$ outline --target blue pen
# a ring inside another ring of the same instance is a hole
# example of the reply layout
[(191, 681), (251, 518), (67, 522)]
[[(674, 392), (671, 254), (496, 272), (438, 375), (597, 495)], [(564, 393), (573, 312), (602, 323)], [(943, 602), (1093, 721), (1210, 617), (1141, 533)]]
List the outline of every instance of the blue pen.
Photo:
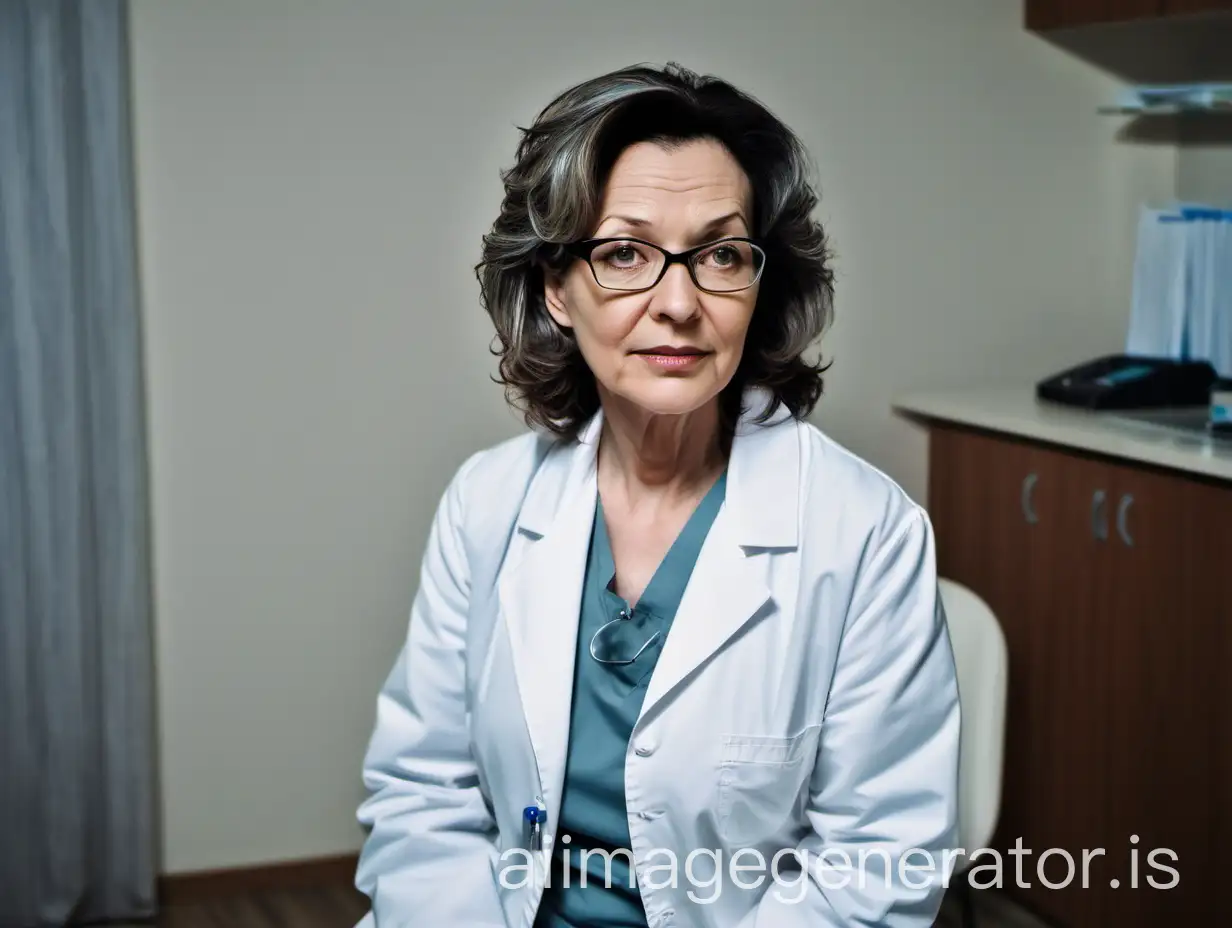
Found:
[(523, 832), (525, 848), (532, 851), (541, 851), (543, 846), (543, 827), (546, 821), (547, 814), (546, 809), (534, 805), (525, 807), (523, 815)]

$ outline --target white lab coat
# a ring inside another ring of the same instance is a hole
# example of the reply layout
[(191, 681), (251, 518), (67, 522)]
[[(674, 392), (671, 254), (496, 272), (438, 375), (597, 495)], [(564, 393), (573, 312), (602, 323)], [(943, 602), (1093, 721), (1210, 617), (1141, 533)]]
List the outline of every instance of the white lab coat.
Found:
[[(932, 925), (955, 854), (960, 721), (956, 675), (937, 587), (932, 530), (925, 513), (893, 481), (813, 428), (780, 412), (766, 425), (743, 419), (733, 444), (724, 503), (705, 542), (651, 680), (625, 758), (625, 789), (631, 845), (649, 925), (703, 928), (925, 928)], [(537, 802), (547, 809), (546, 847), (559, 839), (556, 830), (566, 758), (579, 601), (596, 498), (595, 455), (601, 413), (576, 442), (542, 453), (545, 441), (528, 434), (474, 455), (461, 467), (445, 493), (432, 527), (405, 647), (382, 692), (363, 776), (371, 794), (358, 816), (371, 831), (361, 856), (356, 885), (374, 900), (361, 928), (531, 928), (547, 871), (543, 854), (524, 851), (523, 810)], [(473, 589), (474, 564), (506, 554), (494, 589)], [(512, 532), (491, 514), (526, 492)]]

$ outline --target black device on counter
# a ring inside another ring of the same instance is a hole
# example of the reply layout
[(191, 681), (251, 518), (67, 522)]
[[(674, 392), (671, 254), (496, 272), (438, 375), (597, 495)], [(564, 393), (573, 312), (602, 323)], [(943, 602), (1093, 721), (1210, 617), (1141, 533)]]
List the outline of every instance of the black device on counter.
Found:
[(1124, 355), (1107, 355), (1057, 373), (1039, 382), (1036, 395), (1044, 400), (1091, 409), (1138, 409), (1205, 405), (1210, 402), (1211, 389), (1218, 375), (1208, 362)]

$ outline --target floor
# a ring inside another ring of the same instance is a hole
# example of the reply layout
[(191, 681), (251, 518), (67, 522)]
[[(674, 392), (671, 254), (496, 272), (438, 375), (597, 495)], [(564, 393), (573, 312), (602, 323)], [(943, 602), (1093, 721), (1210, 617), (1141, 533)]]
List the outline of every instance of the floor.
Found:
[[(1023, 910), (998, 892), (990, 890), (977, 890), (972, 893), (975, 916), (975, 928), (1049, 928), (1047, 924)], [(957, 897), (952, 894), (946, 898), (939, 918), (935, 924), (935, 928), (961, 928), (962, 922)]]
[[(157, 922), (158, 928), (352, 928), (366, 912), (365, 900), (348, 887), (324, 887), (322, 888), (264, 892), (169, 908)], [(973, 894), (976, 910), (976, 928), (1047, 928), (1044, 924), (1021, 911), (994, 891), (978, 891)], [(961, 928), (961, 919), (954, 899), (948, 897), (936, 928)], [(131, 926), (112, 926), (112, 928), (151, 928), (148, 924)]]
[[(155, 924), (160, 928), (351, 928), (367, 913), (366, 899), (348, 886), (328, 886), (314, 889), (273, 890), (166, 907)], [(150, 922), (133, 925), (114, 925), (107, 928), (150, 928)]]

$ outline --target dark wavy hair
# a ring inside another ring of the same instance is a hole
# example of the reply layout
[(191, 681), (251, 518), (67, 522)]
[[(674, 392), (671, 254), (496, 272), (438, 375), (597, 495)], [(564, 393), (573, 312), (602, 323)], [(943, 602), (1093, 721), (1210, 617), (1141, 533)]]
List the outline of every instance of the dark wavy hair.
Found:
[(599, 408), (598, 389), (569, 328), (558, 325), (545, 308), (544, 274), (561, 272), (570, 261), (562, 246), (586, 238), (596, 220), (605, 180), (619, 155), (629, 146), (646, 140), (670, 147), (700, 138), (723, 144), (746, 173), (753, 192), (752, 236), (761, 242), (768, 256), (740, 365), (722, 398), (723, 419), (729, 426), (740, 413), (741, 396), (749, 386), (767, 387), (771, 400), (760, 416), (766, 419), (784, 404), (797, 419), (807, 415), (820, 397), (825, 364), (805, 360), (805, 352), (830, 324), (833, 310), (833, 279), (827, 235), (811, 214), (818, 200), (809, 179), (811, 161), (796, 135), (759, 102), (724, 81), (669, 64), (662, 68), (640, 65), (618, 70), (576, 85), (553, 100), (522, 134), (513, 167), (502, 173), (505, 194), (499, 217), (483, 240), (482, 259), (476, 267), (483, 304), (495, 326), (499, 376), (509, 402), (522, 411), (528, 425), (571, 439)]

